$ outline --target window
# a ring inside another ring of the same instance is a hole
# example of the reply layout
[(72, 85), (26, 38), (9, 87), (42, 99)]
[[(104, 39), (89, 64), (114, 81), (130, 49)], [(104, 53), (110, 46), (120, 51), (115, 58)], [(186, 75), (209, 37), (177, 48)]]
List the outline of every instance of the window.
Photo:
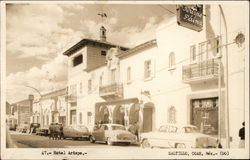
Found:
[(75, 83), (74, 85), (70, 85), (70, 95), (75, 96), (77, 95), (77, 87), (76, 89), (77, 85)]
[(106, 56), (106, 51), (103, 51), (102, 49), (101, 54), (102, 56)]
[(91, 123), (92, 112), (87, 112), (87, 122), (89, 126)]
[(102, 86), (102, 82), (103, 76), (101, 75), (99, 79), (99, 86)]
[(176, 123), (176, 110), (174, 106), (172, 106), (168, 109), (168, 113), (167, 122), (170, 123)]
[(191, 63), (196, 61), (196, 46), (194, 45), (193, 44), (190, 48), (190, 61)]
[(79, 123), (82, 124), (82, 113), (80, 111), (79, 116)]
[(131, 67), (128, 67), (127, 70), (127, 82), (131, 82)]
[(115, 83), (116, 77), (115, 72), (116, 74), (116, 69), (112, 69), (111, 72), (111, 83)]
[(219, 53), (220, 49), (220, 38), (218, 36), (216, 39), (216, 53)]
[(74, 67), (82, 63), (83, 61), (83, 56), (81, 55), (79, 55), (73, 58), (73, 67)]
[(92, 90), (92, 80), (90, 78), (88, 81), (88, 92), (91, 92)]
[(148, 78), (151, 77), (151, 60), (148, 60), (144, 62), (144, 78)]
[(169, 55), (169, 67), (173, 67), (175, 64), (175, 56), (173, 52), (172, 51)]
[(82, 82), (80, 82), (80, 93), (82, 93)]
[(49, 125), (49, 115), (47, 115), (46, 118), (47, 125)]

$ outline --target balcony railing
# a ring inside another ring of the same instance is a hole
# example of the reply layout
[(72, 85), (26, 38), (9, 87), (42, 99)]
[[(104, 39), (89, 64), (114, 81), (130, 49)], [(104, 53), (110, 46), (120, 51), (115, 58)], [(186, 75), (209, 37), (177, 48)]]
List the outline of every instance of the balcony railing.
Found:
[(123, 96), (123, 85), (119, 83), (115, 83), (113, 84), (99, 87), (99, 93), (100, 97), (105, 98), (103, 99), (114, 98), (122, 98)]
[(202, 82), (205, 81), (218, 79), (218, 67), (219, 65), (217, 60), (215, 59), (211, 59), (207, 60), (200, 62), (183, 66), (182, 71), (182, 79), (184, 83), (189, 83), (189, 84)]
[(75, 95), (70, 94), (68, 97), (68, 102), (72, 103), (76, 103), (77, 101), (77, 96)]

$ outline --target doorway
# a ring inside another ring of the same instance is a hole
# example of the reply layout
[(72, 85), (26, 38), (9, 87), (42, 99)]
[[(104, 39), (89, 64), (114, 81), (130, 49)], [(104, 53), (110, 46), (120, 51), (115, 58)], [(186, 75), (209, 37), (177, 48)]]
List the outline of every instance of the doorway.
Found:
[(154, 104), (152, 103), (147, 103), (144, 105), (143, 112), (143, 127), (142, 132), (149, 132), (153, 130), (153, 118), (154, 108)]

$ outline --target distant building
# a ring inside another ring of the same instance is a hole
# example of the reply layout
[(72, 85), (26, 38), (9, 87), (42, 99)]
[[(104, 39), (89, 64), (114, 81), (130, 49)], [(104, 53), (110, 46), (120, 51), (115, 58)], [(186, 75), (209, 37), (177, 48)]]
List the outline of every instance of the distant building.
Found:
[(12, 112), (10, 112), (13, 118), (14, 122), (15, 124), (17, 120), (17, 125), (20, 126), (24, 125), (25, 124), (30, 124), (31, 122), (31, 118), (30, 118), (32, 114), (33, 102), (33, 95), (29, 95), (29, 98), (18, 102), (16, 102), (10, 105), (11, 111)]
[(62, 89), (51, 92), (44, 94), (43, 94), (41, 98), (34, 101), (32, 118), (32, 122), (41, 124), (41, 127), (48, 127), (50, 123), (54, 122), (61, 123), (64, 125), (68, 125), (66, 123), (67, 100), (67, 88), (63, 88), (65, 89)]

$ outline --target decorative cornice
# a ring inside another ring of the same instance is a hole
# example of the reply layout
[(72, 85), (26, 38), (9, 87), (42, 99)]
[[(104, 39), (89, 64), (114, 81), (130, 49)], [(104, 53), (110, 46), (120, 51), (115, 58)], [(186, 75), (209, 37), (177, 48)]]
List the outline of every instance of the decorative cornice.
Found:
[(63, 53), (63, 55), (65, 55), (69, 56), (73, 54), (85, 46), (90, 44), (109, 48), (115, 47), (119, 47), (121, 50), (125, 51), (129, 49), (130, 48), (125, 47), (110, 43), (106, 41), (97, 40), (89, 39), (83, 39), (77, 43)]
[(138, 51), (154, 45), (157, 45), (157, 43), (156, 39), (155, 39), (148, 41), (137, 46), (133, 48), (128, 50), (125, 52), (122, 53), (116, 56), (119, 58), (124, 58)]

